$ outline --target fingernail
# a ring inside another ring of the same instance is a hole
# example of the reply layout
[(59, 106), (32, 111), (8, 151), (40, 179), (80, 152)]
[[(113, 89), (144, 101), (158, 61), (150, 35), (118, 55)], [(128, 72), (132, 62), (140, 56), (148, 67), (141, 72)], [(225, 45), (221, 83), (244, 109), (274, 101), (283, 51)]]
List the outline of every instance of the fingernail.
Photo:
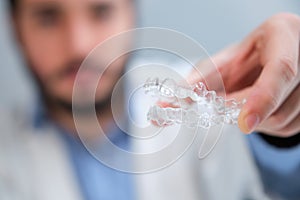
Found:
[(258, 125), (260, 122), (259, 116), (256, 114), (252, 114), (248, 115), (245, 119), (245, 120), (247, 131), (248, 133), (252, 132)]

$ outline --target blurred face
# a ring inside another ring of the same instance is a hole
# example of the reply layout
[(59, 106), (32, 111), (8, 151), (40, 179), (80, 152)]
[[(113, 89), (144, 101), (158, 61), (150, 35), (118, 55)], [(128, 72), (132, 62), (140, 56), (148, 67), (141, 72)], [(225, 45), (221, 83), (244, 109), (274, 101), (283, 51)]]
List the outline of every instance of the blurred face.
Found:
[[(16, 14), (15, 20), (19, 38), (21, 42), (23, 50), (28, 61), (31, 69), (36, 76), (48, 98), (71, 104), (72, 98), (72, 92), (75, 78), (80, 65), (84, 59), (94, 47), (105, 40), (109, 37), (134, 27), (134, 15), (133, 2), (130, 0), (20, 0)], [(96, 101), (102, 102), (110, 96), (114, 84), (120, 76), (127, 58), (121, 58), (110, 66), (99, 83), (99, 88), (96, 97)], [(94, 74), (88, 71), (85, 75), (87, 79)], [(113, 51), (108, 49), (107, 54)]]

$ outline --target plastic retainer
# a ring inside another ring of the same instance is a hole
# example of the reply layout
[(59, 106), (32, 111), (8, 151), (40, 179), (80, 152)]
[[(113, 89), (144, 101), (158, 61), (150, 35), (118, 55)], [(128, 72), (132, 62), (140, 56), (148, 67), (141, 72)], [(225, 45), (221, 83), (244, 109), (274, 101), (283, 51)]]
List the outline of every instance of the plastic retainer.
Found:
[[(161, 107), (155, 105), (150, 108), (147, 117), (148, 121), (152, 121), (159, 126), (163, 126), (177, 124), (182, 124), (188, 127), (194, 128), (195, 127), (209, 128), (214, 125), (218, 125), (223, 123), (228, 124), (236, 124), (241, 108), (246, 101), (245, 99), (239, 102), (234, 99), (225, 100), (223, 97), (217, 95), (215, 91), (208, 91), (204, 83), (200, 82), (194, 84), (189, 87), (183, 87), (179, 85), (172, 79), (165, 79), (161, 81), (157, 78), (152, 79), (148, 79), (143, 86), (146, 93), (164, 99), (162, 100), (170, 103), (170, 107)], [(171, 107), (173, 105), (174, 101), (181, 102), (180, 107)], [(186, 98), (189, 98), (193, 102), (187, 103)]]

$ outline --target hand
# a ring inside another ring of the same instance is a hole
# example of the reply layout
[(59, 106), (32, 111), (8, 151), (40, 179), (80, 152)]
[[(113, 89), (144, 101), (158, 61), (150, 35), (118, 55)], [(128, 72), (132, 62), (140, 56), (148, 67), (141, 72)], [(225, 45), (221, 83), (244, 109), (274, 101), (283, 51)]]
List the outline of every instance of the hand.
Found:
[[(300, 17), (292, 14), (283, 13), (273, 16), (256, 29), (242, 42), (227, 49), (211, 58), (217, 66), (224, 83), (227, 97), (239, 99), (246, 98), (247, 102), (242, 109), (238, 120), (240, 129), (245, 133), (249, 133), (255, 130), (263, 132), (270, 135), (281, 137), (288, 137), (296, 134), (300, 132), (300, 84), (299, 59), (300, 31)], [(194, 74), (189, 77), (189, 82), (199, 81), (200, 77)], [(204, 80), (214, 80), (217, 73), (209, 73)], [(201, 67), (205, 68), (205, 62), (199, 65), (201, 72)]]

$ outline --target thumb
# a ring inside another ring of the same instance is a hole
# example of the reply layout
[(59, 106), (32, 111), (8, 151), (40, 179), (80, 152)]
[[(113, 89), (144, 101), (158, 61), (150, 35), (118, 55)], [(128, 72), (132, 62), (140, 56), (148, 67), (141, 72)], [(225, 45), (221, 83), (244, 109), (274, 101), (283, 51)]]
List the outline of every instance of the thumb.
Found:
[[(243, 107), (240, 114), (238, 119), (238, 123), (240, 128), (243, 132), (248, 133), (252, 132), (258, 125), (274, 113), (280, 105), (282, 101), (288, 93), (294, 75), (279, 64), (275, 65), (271, 63), (267, 65), (263, 71), (256, 84), (253, 85), (247, 98), (247, 102)], [(277, 66), (272, 68), (270, 65)]]

